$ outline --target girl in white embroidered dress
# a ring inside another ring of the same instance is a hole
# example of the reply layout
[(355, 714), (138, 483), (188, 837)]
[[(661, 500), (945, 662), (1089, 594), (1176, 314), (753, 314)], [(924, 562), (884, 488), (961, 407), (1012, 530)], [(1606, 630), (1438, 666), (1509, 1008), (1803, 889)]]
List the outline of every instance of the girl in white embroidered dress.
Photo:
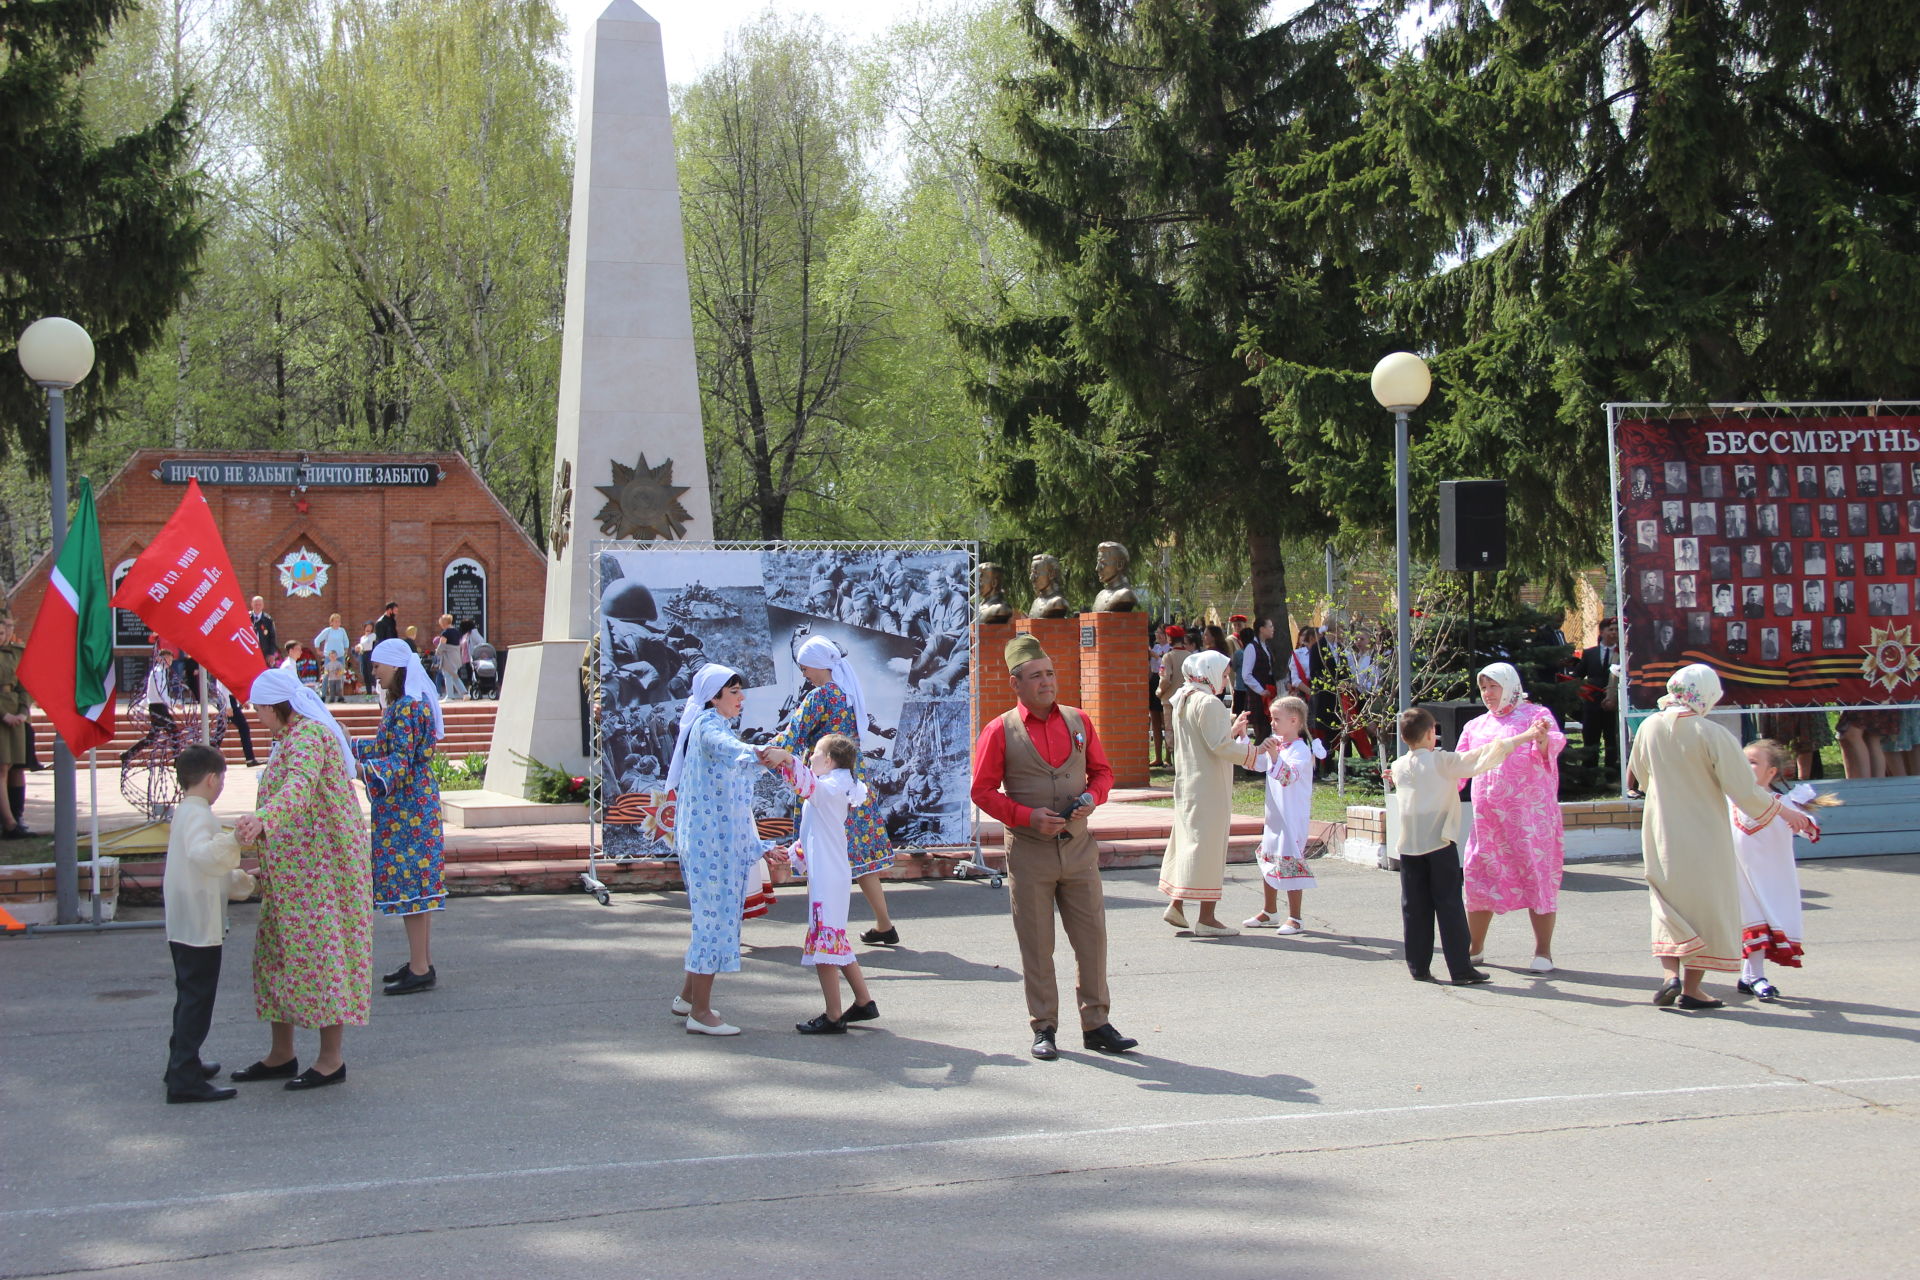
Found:
[[(1293, 935), (1305, 932), (1301, 915), (1304, 891), (1317, 883), (1304, 858), (1308, 834), (1315, 759), (1325, 759), (1326, 747), (1308, 735), (1309, 706), (1299, 697), (1282, 696), (1270, 703), (1275, 733), (1261, 746), (1270, 756), (1258, 762), (1266, 771), (1264, 832), (1256, 857), (1263, 876), (1264, 910), (1243, 922), (1245, 928), (1275, 928), (1279, 935)], [(1286, 919), (1278, 919), (1278, 893), (1284, 889), (1289, 899)]]
[[(1766, 962), (1799, 969), (1802, 955), (1802, 909), (1793, 846), (1793, 831), (1777, 813), (1757, 824), (1730, 803), (1730, 813), (1739, 878), (1743, 959), (1739, 990), (1770, 1002), (1782, 994), (1765, 975)], [(1782, 769), (1793, 757), (1788, 747), (1769, 738), (1749, 744), (1744, 751), (1757, 783), (1778, 793)], [(1839, 803), (1837, 796), (1818, 794), (1804, 783), (1783, 794), (1780, 807), (1814, 818), (1810, 810)], [(1817, 824), (1809, 841), (1820, 839)]]
[[(879, 1014), (847, 937), (846, 927), (852, 883), (846, 827), (848, 811), (866, 801), (867, 788), (852, 775), (858, 749), (849, 737), (832, 733), (819, 739), (807, 764), (792, 760), (783, 771), (796, 792), (804, 801), (796, 839), (788, 852), (789, 861), (808, 876), (809, 926), (803, 947), (802, 964), (816, 967), (826, 1007), (824, 1013), (795, 1028), (802, 1034), (836, 1034), (844, 1032), (847, 1022), (875, 1019)], [(842, 1014), (840, 974), (844, 973), (855, 1003)]]

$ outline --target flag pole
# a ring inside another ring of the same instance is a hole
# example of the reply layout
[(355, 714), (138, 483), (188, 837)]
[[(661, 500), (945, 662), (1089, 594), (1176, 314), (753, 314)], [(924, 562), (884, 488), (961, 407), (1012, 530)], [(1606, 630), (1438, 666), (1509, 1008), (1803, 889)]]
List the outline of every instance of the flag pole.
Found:
[(97, 768), (97, 749), (90, 748), (88, 752), (90, 787), (90, 834), (92, 877), (92, 922), (96, 925), (101, 924), (101, 884)]

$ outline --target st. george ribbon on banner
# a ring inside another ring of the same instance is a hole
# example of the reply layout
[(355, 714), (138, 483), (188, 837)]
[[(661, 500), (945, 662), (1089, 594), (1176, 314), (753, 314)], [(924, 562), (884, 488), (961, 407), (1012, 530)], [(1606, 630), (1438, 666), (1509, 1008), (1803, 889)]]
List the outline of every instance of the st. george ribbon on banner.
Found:
[(197, 481), (191, 481), (179, 507), (149, 547), (138, 557), (113, 597), (113, 606), (134, 612), (154, 633), (172, 643), (243, 700), (265, 664), (227, 552)]

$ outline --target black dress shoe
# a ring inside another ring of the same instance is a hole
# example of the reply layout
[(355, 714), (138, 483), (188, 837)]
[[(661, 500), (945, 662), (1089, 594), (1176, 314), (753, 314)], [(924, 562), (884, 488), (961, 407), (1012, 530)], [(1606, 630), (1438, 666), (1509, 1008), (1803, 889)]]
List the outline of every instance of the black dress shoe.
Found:
[(897, 945), (899, 941), (898, 929), (891, 927), (885, 930), (873, 929), (865, 931), (861, 936), (861, 942), (871, 945)]
[(166, 1101), (170, 1104), (213, 1102), (229, 1100), (237, 1096), (237, 1090), (231, 1087), (217, 1086), (203, 1079), (180, 1089), (167, 1089)]
[(409, 960), (388, 974), (382, 975), (382, 984), (392, 984), (398, 982), (410, 971), (411, 966)]
[(336, 1071), (329, 1075), (323, 1075), (314, 1068), (310, 1067), (285, 1083), (284, 1088), (290, 1091), (313, 1089), (344, 1082), (348, 1070), (343, 1063)]
[(1048, 1027), (1036, 1032), (1031, 1050), (1031, 1054), (1034, 1058), (1045, 1061), (1057, 1060), (1056, 1028)]
[(877, 1001), (870, 1000), (863, 1004), (855, 1004), (847, 1009), (841, 1020), (844, 1023), (849, 1023), (876, 1020), (879, 1016)]
[(1483, 971), (1470, 969), (1465, 977), (1452, 978), (1452, 985), (1459, 986), (1467, 986), (1481, 984), (1491, 981), (1491, 975)]
[(202, 1061), (200, 1064), (200, 1069), (204, 1078), (208, 1079), (212, 1079), (218, 1076), (222, 1065), (218, 1063), (209, 1063)]
[(297, 1059), (290, 1059), (285, 1062), (270, 1066), (261, 1061), (257, 1061), (249, 1066), (233, 1071), (229, 1078), (236, 1082), (242, 1083), (273, 1079), (282, 1079), (294, 1077), (300, 1072)]
[(1109, 1022), (1096, 1028), (1083, 1031), (1083, 1043), (1086, 1048), (1109, 1054), (1118, 1054), (1127, 1052), (1137, 1047), (1139, 1041), (1121, 1035)]
[(437, 978), (437, 969), (431, 965), (425, 974), (416, 974), (409, 967), (404, 970), (400, 978), (384, 986), (384, 994), (390, 996), (404, 995), (426, 990), (435, 986)]
[(36, 834), (22, 824), (6, 829), (0, 833), (0, 839), (12, 840), (25, 839)]
[(1412, 979), (1417, 982), (1432, 983), (1437, 983), (1438, 979), (1429, 971), (1423, 971), (1421, 972), (1414, 972), (1410, 975)]
[(1682, 982), (1677, 978), (1670, 978), (1653, 994), (1652, 1001), (1657, 1007), (1667, 1007), (1673, 1005), (1682, 992)]
[(1678, 1008), (1689, 1011), (1697, 1011), (1724, 1008), (1724, 1001), (1712, 998), (1704, 999), (1698, 999), (1682, 993), (1675, 1003)]
[(796, 1029), (801, 1035), (842, 1034), (846, 1032), (845, 1020), (833, 1018), (824, 1012), (806, 1022), (796, 1024)]

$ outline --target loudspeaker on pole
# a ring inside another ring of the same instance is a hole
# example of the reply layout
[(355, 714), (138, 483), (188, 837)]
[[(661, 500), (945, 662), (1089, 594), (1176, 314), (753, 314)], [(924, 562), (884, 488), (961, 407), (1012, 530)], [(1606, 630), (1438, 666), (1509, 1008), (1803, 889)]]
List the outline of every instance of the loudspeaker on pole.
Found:
[(1439, 533), (1440, 569), (1448, 571), (1498, 570), (1505, 568), (1507, 555), (1506, 482), (1502, 480), (1453, 480), (1439, 483)]

